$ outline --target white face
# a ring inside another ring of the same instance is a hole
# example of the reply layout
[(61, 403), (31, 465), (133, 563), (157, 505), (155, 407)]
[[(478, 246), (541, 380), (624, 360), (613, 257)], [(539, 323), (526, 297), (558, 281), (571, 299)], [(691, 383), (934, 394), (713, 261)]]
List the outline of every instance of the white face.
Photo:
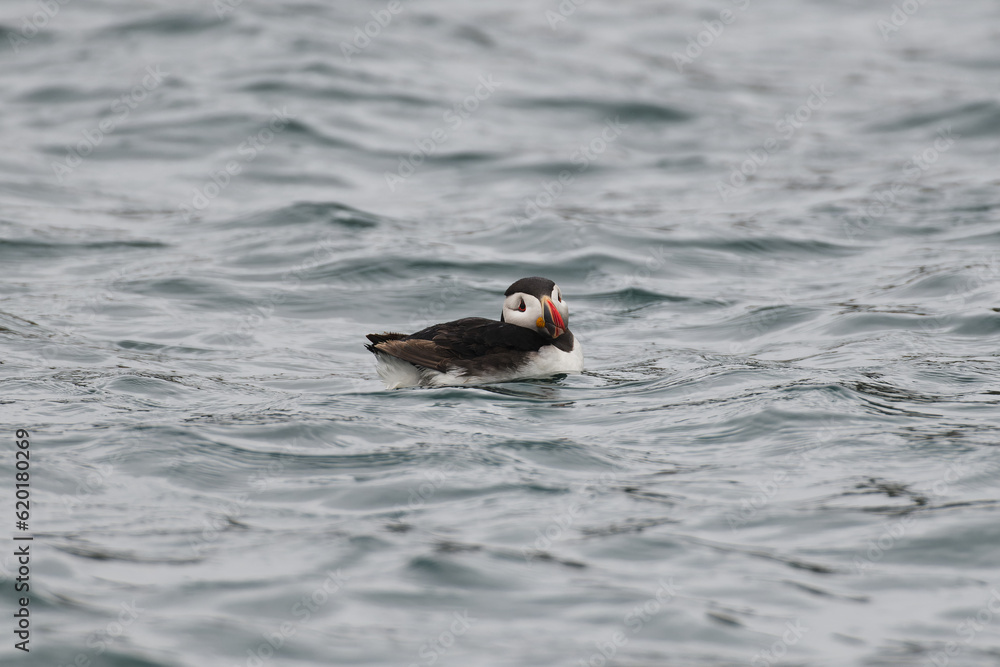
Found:
[[(542, 300), (532, 295), (520, 292), (516, 292), (505, 298), (503, 309), (503, 320), (508, 323), (534, 330), (553, 338), (552, 323), (552, 318), (548, 319), (549, 328), (546, 328), (545, 311)], [(563, 300), (560, 288), (555, 285), (548, 298), (560, 315), (564, 325), (568, 327), (568, 304)], [(560, 329), (555, 335), (561, 335), (562, 331)]]

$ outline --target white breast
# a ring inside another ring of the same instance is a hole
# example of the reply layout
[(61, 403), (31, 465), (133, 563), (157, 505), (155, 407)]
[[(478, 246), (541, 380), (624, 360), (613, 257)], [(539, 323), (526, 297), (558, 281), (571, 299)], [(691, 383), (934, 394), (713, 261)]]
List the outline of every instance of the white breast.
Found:
[(517, 373), (518, 377), (530, 378), (545, 377), (562, 373), (577, 373), (582, 372), (584, 367), (582, 347), (578, 339), (574, 339), (574, 346), (568, 353), (550, 345), (542, 348), (537, 352), (533, 354), (530, 363), (520, 369)]
[(388, 389), (393, 389), (416, 386), (452, 386), (484, 384), (522, 379), (546, 377), (557, 374), (582, 372), (584, 366), (582, 350), (579, 340), (575, 338), (573, 347), (568, 353), (553, 346), (546, 346), (534, 353), (530, 353), (529, 361), (515, 372), (485, 375), (464, 375), (458, 371), (443, 373), (434, 370), (424, 369), (387, 354), (378, 354), (376, 370)]

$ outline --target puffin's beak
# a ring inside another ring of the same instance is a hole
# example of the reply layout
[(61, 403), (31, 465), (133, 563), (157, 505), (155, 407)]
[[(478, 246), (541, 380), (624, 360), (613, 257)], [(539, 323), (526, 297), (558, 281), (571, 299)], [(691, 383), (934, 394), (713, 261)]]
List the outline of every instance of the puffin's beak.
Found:
[(551, 300), (548, 296), (541, 296), (541, 302), (543, 307), (544, 319), (544, 328), (554, 340), (565, 333), (566, 326), (561, 315)]

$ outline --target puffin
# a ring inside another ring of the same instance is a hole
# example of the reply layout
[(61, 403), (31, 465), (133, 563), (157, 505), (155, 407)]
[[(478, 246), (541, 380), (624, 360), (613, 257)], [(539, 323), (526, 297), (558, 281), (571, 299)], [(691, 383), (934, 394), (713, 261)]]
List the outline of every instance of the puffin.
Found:
[(469, 317), (431, 326), (409, 335), (397, 333), (368, 334), (366, 348), (376, 356), (376, 370), (387, 389), (485, 384), (579, 372), (583, 370), (582, 347), (568, 327), (569, 309), (560, 289), (552, 280), (540, 277), (526, 277), (515, 282), (507, 288), (499, 321), (478, 317)]

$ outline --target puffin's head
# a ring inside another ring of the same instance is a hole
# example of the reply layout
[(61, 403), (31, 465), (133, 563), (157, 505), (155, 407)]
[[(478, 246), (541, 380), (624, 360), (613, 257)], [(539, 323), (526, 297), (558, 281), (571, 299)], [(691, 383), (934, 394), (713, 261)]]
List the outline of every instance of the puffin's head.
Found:
[(563, 300), (560, 288), (551, 280), (539, 277), (529, 277), (518, 280), (506, 289), (501, 321), (533, 330), (544, 336), (555, 339), (564, 334), (568, 326), (568, 304)]

